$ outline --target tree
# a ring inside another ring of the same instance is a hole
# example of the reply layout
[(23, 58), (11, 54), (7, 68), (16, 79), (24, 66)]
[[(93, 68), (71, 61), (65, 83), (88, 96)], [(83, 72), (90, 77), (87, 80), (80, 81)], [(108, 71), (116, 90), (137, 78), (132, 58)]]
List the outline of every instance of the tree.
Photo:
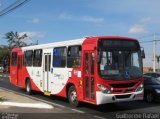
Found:
[(15, 47), (20, 47), (27, 46), (27, 44), (23, 41), (27, 36), (28, 38), (27, 34), (23, 34), (23, 35), (18, 34), (18, 32), (15, 32), (11, 31), (7, 33), (6, 33), (4, 38), (9, 40), (7, 40), (9, 48), (11, 49)]
[(8, 47), (2, 47), (4, 48), (0, 47), (0, 66), (3, 66), (3, 68), (7, 68), (5, 67), (9, 66), (9, 61), (10, 51)]

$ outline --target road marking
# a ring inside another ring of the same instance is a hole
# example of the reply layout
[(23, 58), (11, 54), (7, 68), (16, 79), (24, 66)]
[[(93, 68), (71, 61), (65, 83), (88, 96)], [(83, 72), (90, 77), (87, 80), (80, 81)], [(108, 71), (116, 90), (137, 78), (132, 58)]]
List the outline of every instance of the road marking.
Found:
[(11, 102), (1, 102), (0, 105), (3, 106), (14, 106), (19, 107), (32, 108), (46, 109), (53, 109), (53, 106), (49, 105), (50, 104), (40, 103), (25, 103)]
[(108, 119), (103, 117), (102, 117), (94, 115), (96, 116), (93, 117), (100, 119)]
[(82, 113), (86, 113), (85, 112), (80, 110), (74, 109), (70, 109), (76, 112)]

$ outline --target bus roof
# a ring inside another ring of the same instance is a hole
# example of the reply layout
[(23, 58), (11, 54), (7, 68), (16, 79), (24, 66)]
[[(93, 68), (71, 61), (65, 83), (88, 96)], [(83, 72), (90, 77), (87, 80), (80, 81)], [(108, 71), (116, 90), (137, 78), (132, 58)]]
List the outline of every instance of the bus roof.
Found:
[(66, 41), (62, 41), (51, 43), (36, 45), (24, 47), (21, 48), (25, 50), (30, 49), (36, 49), (45, 48), (58, 47), (70, 45), (81, 45), (85, 39), (86, 38), (80, 38), (82, 39), (70, 40)]
[[(22, 47), (20, 47), (24, 50), (31, 49), (37, 49), (46, 48), (59, 47), (71, 45), (81, 45), (83, 43), (85, 39), (91, 39), (89, 41), (93, 40), (92, 41), (94, 40), (92, 39), (96, 40), (101, 39), (126, 39), (127, 41), (127, 39), (131, 40), (135, 40), (137, 39), (127, 37), (119, 36), (88, 36), (90, 37), (86, 37), (78, 39), (72, 40), (62, 41), (50, 43), (37, 45)], [(14, 50), (18, 50), (18, 48), (14, 48)]]

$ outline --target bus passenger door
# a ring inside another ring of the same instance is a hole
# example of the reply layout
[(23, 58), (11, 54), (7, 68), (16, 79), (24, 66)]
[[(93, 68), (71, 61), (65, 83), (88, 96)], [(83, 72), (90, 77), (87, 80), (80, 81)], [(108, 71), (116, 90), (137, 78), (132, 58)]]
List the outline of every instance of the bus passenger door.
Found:
[(11, 83), (13, 83), (15, 85), (19, 84), (18, 83), (18, 52), (12, 52), (11, 57), (11, 59), (10, 63), (11, 61), (10, 66), (10, 79)]
[(18, 86), (22, 86), (22, 78), (23, 74), (22, 69), (22, 55), (18, 55), (18, 64), (17, 77), (17, 82)]
[(43, 88), (44, 92), (51, 92), (50, 85), (51, 85), (50, 83), (50, 79), (49, 75), (50, 77), (51, 63), (51, 53), (45, 53), (44, 56), (44, 65), (43, 74), (44, 72), (43, 77)]
[(85, 51), (84, 56), (84, 92), (85, 100), (89, 101), (93, 101), (91, 102), (95, 101), (95, 79), (93, 78), (95, 78), (94, 74), (95, 76), (95, 71), (94, 73), (95, 67), (95, 52), (93, 51)]

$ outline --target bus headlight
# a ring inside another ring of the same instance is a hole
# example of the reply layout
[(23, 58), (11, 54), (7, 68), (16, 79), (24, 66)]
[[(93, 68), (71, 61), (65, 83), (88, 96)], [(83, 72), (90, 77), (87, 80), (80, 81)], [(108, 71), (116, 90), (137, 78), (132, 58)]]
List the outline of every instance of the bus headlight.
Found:
[(143, 89), (143, 84), (141, 84), (137, 87), (136, 92), (144, 90)]
[(100, 84), (97, 84), (97, 86), (99, 89), (101, 91), (106, 94), (110, 94), (111, 92), (108, 88)]

